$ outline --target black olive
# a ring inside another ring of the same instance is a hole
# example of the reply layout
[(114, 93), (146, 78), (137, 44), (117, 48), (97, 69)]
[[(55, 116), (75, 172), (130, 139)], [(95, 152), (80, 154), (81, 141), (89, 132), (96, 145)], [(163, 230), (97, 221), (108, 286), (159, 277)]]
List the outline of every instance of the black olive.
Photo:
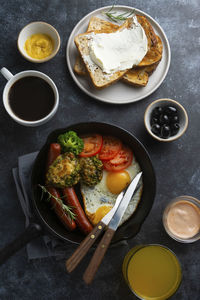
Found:
[(161, 128), (159, 124), (153, 124), (151, 128), (151, 129), (154, 134), (159, 136), (160, 134), (160, 132)]
[(161, 128), (161, 137), (164, 138), (168, 138), (171, 134), (170, 127), (168, 125), (164, 124)]
[(158, 123), (158, 118), (154, 117), (152, 117), (150, 122), (151, 124), (152, 125), (156, 123)]
[(152, 113), (153, 118), (155, 116), (156, 117), (161, 116), (159, 115), (163, 112), (163, 108), (161, 107), (158, 107), (154, 108), (154, 109)]
[(177, 135), (178, 130), (179, 132), (180, 127), (178, 123), (175, 123), (170, 126), (171, 128), (171, 134), (173, 137), (176, 133)]
[(175, 115), (171, 117), (170, 123), (178, 123), (179, 122), (179, 118), (178, 115)]
[(164, 124), (168, 124), (169, 122), (169, 118), (167, 114), (161, 114), (159, 120), (161, 125)]
[(173, 115), (177, 114), (177, 110), (176, 107), (172, 106), (167, 106), (165, 110), (166, 113), (172, 116)]

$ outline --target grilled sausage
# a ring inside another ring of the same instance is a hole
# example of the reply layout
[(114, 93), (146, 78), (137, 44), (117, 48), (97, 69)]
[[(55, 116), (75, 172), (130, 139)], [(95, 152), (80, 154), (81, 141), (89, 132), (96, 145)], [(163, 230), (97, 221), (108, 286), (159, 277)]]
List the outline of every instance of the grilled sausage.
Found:
[[(52, 206), (55, 212), (60, 220), (67, 229), (71, 231), (75, 229), (76, 228), (76, 224), (66, 213), (63, 209), (62, 205), (54, 198), (52, 197), (50, 198)], [(61, 148), (60, 144), (56, 143), (52, 143), (49, 148), (47, 160), (46, 169), (48, 170), (49, 167), (53, 162), (60, 154), (61, 152)], [(54, 196), (57, 198), (61, 199), (58, 191), (56, 188), (47, 186), (47, 190)]]
[(49, 148), (47, 160), (47, 171), (49, 167), (53, 162), (61, 153), (61, 148), (60, 144), (56, 143), (52, 143)]
[[(62, 206), (55, 198), (51, 197), (50, 200), (53, 208), (55, 212), (59, 218), (62, 223), (65, 227), (67, 229), (70, 231), (72, 231), (76, 228), (76, 224), (65, 212), (62, 207)], [(55, 197), (60, 199), (60, 195), (58, 191), (55, 188), (51, 187), (47, 187), (48, 192)]]
[(64, 198), (64, 201), (66, 201), (66, 204), (74, 208), (73, 210), (76, 215), (76, 223), (81, 231), (85, 234), (87, 234), (92, 231), (93, 228), (86, 216), (81, 206), (74, 189), (73, 187), (67, 187), (69, 188), (65, 188), (62, 190)]

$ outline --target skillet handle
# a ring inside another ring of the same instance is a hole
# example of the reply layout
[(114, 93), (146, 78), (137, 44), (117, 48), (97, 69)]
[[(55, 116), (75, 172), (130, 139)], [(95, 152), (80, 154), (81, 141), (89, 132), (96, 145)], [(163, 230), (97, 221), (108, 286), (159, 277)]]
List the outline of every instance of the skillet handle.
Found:
[(4, 249), (0, 249), (0, 265), (2, 265), (4, 263), (13, 255), (19, 250), (25, 246), (29, 242), (42, 234), (42, 229), (40, 225), (38, 225), (40, 224), (30, 223), (26, 230), (14, 240), (3, 248)]

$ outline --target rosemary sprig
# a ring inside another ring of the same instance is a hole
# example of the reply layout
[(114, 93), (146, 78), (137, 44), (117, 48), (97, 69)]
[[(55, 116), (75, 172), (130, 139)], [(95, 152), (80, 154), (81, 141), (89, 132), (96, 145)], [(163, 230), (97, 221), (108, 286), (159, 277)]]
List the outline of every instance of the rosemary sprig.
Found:
[(124, 21), (129, 17), (133, 15), (135, 12), (134, 8), (131, 12), (125, 12), (121, 14), (116, 15), (117, 13), (116, 11), (112, 11), (114, 7), (114, 5), (112, 5), (112, 7), (106, 12), (101, 12), (113, 21), (115, 22)]
[(46, 186), (43, 186), (39, 184), (37, 185), (41, 188), (42, 192), (41, 199), (42, 200), (44, 196), (44, 192), (45, 193), (48, 195), (46, 200), (49, 201), (50, 201), (51, 198), (54, 198), (62, 207), (64, 212), (69, 216), (71, 220), (74, 220), (76, 218), (76, 214), (72, 211), (72, 207), (70, 206), (65, 205), (62, 200), (51, 194), (45, 187)]

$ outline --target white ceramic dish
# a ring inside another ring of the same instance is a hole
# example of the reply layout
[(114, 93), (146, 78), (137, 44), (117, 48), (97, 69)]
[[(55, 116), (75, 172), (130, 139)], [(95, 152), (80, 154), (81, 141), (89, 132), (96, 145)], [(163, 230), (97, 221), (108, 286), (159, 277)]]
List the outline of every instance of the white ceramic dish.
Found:
[[(188, 126), (188, 116), (186, 111), (182, 105), (178, 102), (174, 100), (166, 98), (162, 99), (159, 99), (154, 101), (150, 104), (148, 106), (146, 109), (144, 116), (144, 123), (147, 130), (151, 136), (159, 141), (166, 142), (174, 141), (182, 136), (186, 130)], [(167, 105), (171, 105), (176, 107), (178, 112), (179, 118), (179, 124), (180, 128), (178, 132), (175, 135), (165, 139), (158, 136), (154, 134), (151, 130), (151, 125), (150, 123), (152, 111), (153, 111), (155, 107), (161, 106), (162, 107)]]
[(74, 37), (81, 33), (86, 32), (89, 21), (92, 16), (96, 16), (105, 20), (110, 21), (110, 19), (107, 19), (102, 13), (109, 10), (112, 6), (103, 7), (93, 11), (80, 20), (78, 24), (74, 28), (69, 38), (66, 49), (66, 56), (68, 68), (71, 75), (73, 79), (80, 89), (93, 98), (104, 102), (116, 104), (125, 104), (135, 102), (143, 99), (153, 93), (161, 84), (165, 78), (167, 74), (170, 64), (171, 59), (171, 55), (169, 43), (165, 34), (163, 30), (159, 24), (150, 16), (144, 12), (135, 8), (127, 6), (116, 5), (114, 10), (120, 13), (132, 11), (134, 9), (136, 14), (142, 15), (146, 16), (149, 21), (153, 27), (157, 35), (161, 38), (163, 45), (163, 55), (162, 59), (155, 72), (150, 76), (149, 81), (146, 87), (138, 88), (133, 87), (126, 84), (120, 81), (104, 89), (100, 90), (95, 89), (92, 84), (88, 79), (83, 76), (76, 75), (73, 69), (78, 52), (74, 43)]
[[(24, 27), (20, 32), (18, 38), (17, 44), (20, 52), (24, 58), (32, 62), (36, 63), (40, 63), (45, 62), (53, 58), (57, 53), (60, 47), (60, 37), (56, 29), (51, 25), (47, 23), (43, 22), (32, 22)], [(27, 39), (31, 36), (31, 35), (39, 33), (46, 34), (50, 36), (54, 43), (54, 48), (52, 54), (42, 59), (35, 59), (29, 56), (25, 50), (24, 45)]]

